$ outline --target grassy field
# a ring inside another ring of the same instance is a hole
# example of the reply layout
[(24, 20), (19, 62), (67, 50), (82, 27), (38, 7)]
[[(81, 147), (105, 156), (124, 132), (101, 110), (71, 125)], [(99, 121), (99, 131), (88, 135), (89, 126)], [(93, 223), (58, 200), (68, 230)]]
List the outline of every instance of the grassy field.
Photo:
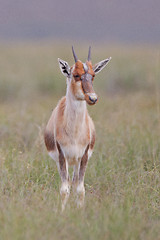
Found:
[[(95, 78), (94, 87), (99, 97), (99, 103), (93, 107), (88, 107), (96, 126), (97, 137), (94, 153), (89, 162), (85, 177), (86, 197), (84, 209), (80, 210), (76, 209), (73, 193), (70, 198), (65, 212), (61, 215), (60, 208), (60, 199), (59, 192), (60, 180), (55, 163), (48, 157), (43, 141), (43, 129), (48, 120), (52, 110), (55, 106), (59, 98), (65, 94), (65, 80), (60, 72), (57, 61), (58, 57), (68, 61), (71, 66), (73, 62), (70, 45), (65, 45), (50, 43), (27, 44), (1, 45), (0, 49), (0, 171), (0, 240), (24, 240), (28, 239), (45, 240), (75, 239), (98, 240), (136, 240), (140, 239), (149, 240), (160, 240), (160, 90), (160, 53), (156, 48), (138, 47), (93, 47), (92, 54), (93, 63), (112, 55), (112, 60), (106, 68)], [(77, 55), (84, 61), (88, 50), (86, 45), (76, 49)]]

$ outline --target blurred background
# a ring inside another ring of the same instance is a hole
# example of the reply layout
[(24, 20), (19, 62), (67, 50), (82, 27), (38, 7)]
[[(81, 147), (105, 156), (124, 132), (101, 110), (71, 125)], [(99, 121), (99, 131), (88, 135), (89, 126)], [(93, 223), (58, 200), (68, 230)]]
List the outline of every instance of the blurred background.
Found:
[(37, 39), (35, 40), (49, 39), (68, 40), (72, 41), (75, 40), (76, 46), (82, 42), (87, 41), (90, 43), (94, 42), (115, 43), (135, 43), (140, 44), (147, 43), (151, 44), (159, 43), (160, 39), (160, 4), (159, 0), (152, 1), (148, 0), (130, 1), (132, 0), (116, 0), (110, 1), (102, 0), (94, 2), (90, 0), (83, 0), (79, 1), (71, 0), (67, 1), (63, 0), (60, 1), (56, 0), (27, 0), (29, 1), (21, 0), (0, 0), (0, 36), (1, 40), (16, 41)]
[(90, 0), (85, 0), (79, 1), (71, 0), (67, 1), (49, 0), (44, 1), (40, 0), (0, 0), (0, 45), (1, 55), (0, 57), (2, 70), (0, 80), (0, 99), (3, 100), (8, 98), (27, 97), (34, 94), (38, 91), (42, 94), (50, 94), (60, 92), (64, 92), (63, 84), (56, 79), (62, 77), (58, 68), (57, 58), (59, 57), (68, 61), (71, 66), (73, 63), (73, 58), (71, 52), (71, 45), (73, 44), (79, 58), (84, 62), (87, 55), (89, 45), (92, 45), (92, 63), (108, 57), (112, 56), (112, 61), (108, 67), (108, 72), (104, 71), (99, 76), (103, 79), (96, 83), (100, 89), (109, 94), (124, 92), (156, 89), (152, 79), (159, 74), (155, 70), (159, 64), (160, 28), (160, 1), (140, 0), (135, 2), (126, 0), (116, 0), (110, 1), (102, 0), (94, 2)]
[[(160, 180), (160, 65), (160, 0), (99, 0), (95, 1), (87, 0), (0, 0), (0, 197), (0, 239), (52, 239), (90, 239), (94, 240), (101, 239), (142, 239), (147, 240), (160, 238), (160, 204), (159, 200)], [(77, 55), (84, 62), (87, 57), (89, 45), (92, 47), (92, 60), (93, 64), (111, 56), (112, 59), (105, 69), (98, 74), (94, 81), (94, 88), (99, 97), (98, 103), (93, 107), (88, 106), (89, 112), (95, 122), (97, 138), (94, 153), (88, 165), (85, 179), (86, 195), (86, 204), (83, 212), (76, 211), (73, 195), (69, 201), (65, 215), (59, 214), (59, 175), (55, 164), (47, 154), (43, 140), (43, 131), (53, 109), (59, 100), (65, 93), (66, 86), (64, 77), (61, 73), (58, 64), (57, 57), (68, 62), (70, 66), (74, 63), (71, 48), (73, 44)]]

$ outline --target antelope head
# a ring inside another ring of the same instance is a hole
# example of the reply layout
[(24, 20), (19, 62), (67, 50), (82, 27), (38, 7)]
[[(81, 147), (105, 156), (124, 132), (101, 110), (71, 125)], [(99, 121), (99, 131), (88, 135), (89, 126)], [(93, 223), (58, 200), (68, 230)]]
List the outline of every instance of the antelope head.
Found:
[(73, 45), (72, 47), (72, 51), (75, 63), (71, 68), (68, 63), (63, 60), (59, 59), (58, 58), (60, 68), (63, 75), (67, 77), (68, 81), (67, 82), (70, 86), (70, 90), (71, 90), (74, 97), (78, 100), (85, 100), (89, 105), (93, 105), (97, 102), (98, 98), (93, 88), (93, 82), (95, 75), (101, 71), (108, 63), (111, 59), (111, 57), (107, 59), (103, 60), (92, 66), (91, 59), (91, 47), (89, 47), (88, 57), (85, 63), (81, 62), (77, 57), (74, 50)]

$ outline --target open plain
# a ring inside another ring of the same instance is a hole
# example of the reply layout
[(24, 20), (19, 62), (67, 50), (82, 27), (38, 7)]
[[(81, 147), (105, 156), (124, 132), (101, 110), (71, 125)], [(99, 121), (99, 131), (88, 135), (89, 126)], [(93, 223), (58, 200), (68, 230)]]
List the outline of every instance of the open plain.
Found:
[[(72, 192), (64, 214), (60, 213), (60, 202), (59, 189), (60, 181), (55, 162), (47, 154), (43, 140), (43, 131), (51, 113), (58, 101), (65, 94), (66, 80), (61, 74), (57, 60), (58, 56), (73, 65), (71, 47), (68, 43), (64, 44), (51, 42), (40, 43), (0, 44), (0, 51), (0, 192), (0, 239), (7, 240), (35, 239), (40, 240), (78, 239), (95, 240), (136, 240), (141, 239), (148, 240), (152, 239), (156, 240), (160, 239), (160, 96), (160, 51), (155, 47), (139, 46), (135, 47), (125, 46), (92, 46), (92, 62), (94, 63), (111, 56), (112, 60), (104, 70), (95, 77), (94, 88), (99, 97), (98, 103), (94, 106), (87, 106), (94, 121), (96, 128), (96, 145), (86, 171), (85, 183), (86, 191), (85, 206), (82, 210), (76, 209), (74, 196)], [(85, 44), (80, 46), (74, 46), (80, 59), (85, 60), (88, 48)]]

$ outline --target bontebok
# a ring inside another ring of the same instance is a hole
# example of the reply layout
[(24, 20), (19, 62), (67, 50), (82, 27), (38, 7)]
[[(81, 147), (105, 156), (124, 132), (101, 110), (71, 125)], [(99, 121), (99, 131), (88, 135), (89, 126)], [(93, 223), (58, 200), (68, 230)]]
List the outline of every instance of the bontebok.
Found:
[(61, 186), (60, 191), (62, 203), (62, 210), (64, 210), (70, 191), (71, 182), (69, 176), (68, 167), (73, 165), (73, 172), (72, 183), (73, 189), (77, 194), (77, 204), (80, 208), (84, 202), (85, 191), (84, 184), (84, 178), (88, 160), (91, 156), (95, 142), (95, 128), (92, 120), (87, 111), (86, 102), (90, 105), (94, 105), (97, 101), (98, 98), (93, 88), (93, 82), (95, 75), (105, 67), (111, 58), (103, 60), (93, 66), (91, 62), (91, 48), (89, 48), (88, 57), (87, 61), (83, 63), (78, 59), (72, 46), (73, 57), (74, 56), (75, 63), (71, 68), (65, 60), (58, 59), (60, 68), (62, 73), (67, 79), (67, 87), (66, 96), (61, 99), (52, 114), (46, 127), (44, 135), (45, 143), (49, 154), (56, 162), (61, 179)]

